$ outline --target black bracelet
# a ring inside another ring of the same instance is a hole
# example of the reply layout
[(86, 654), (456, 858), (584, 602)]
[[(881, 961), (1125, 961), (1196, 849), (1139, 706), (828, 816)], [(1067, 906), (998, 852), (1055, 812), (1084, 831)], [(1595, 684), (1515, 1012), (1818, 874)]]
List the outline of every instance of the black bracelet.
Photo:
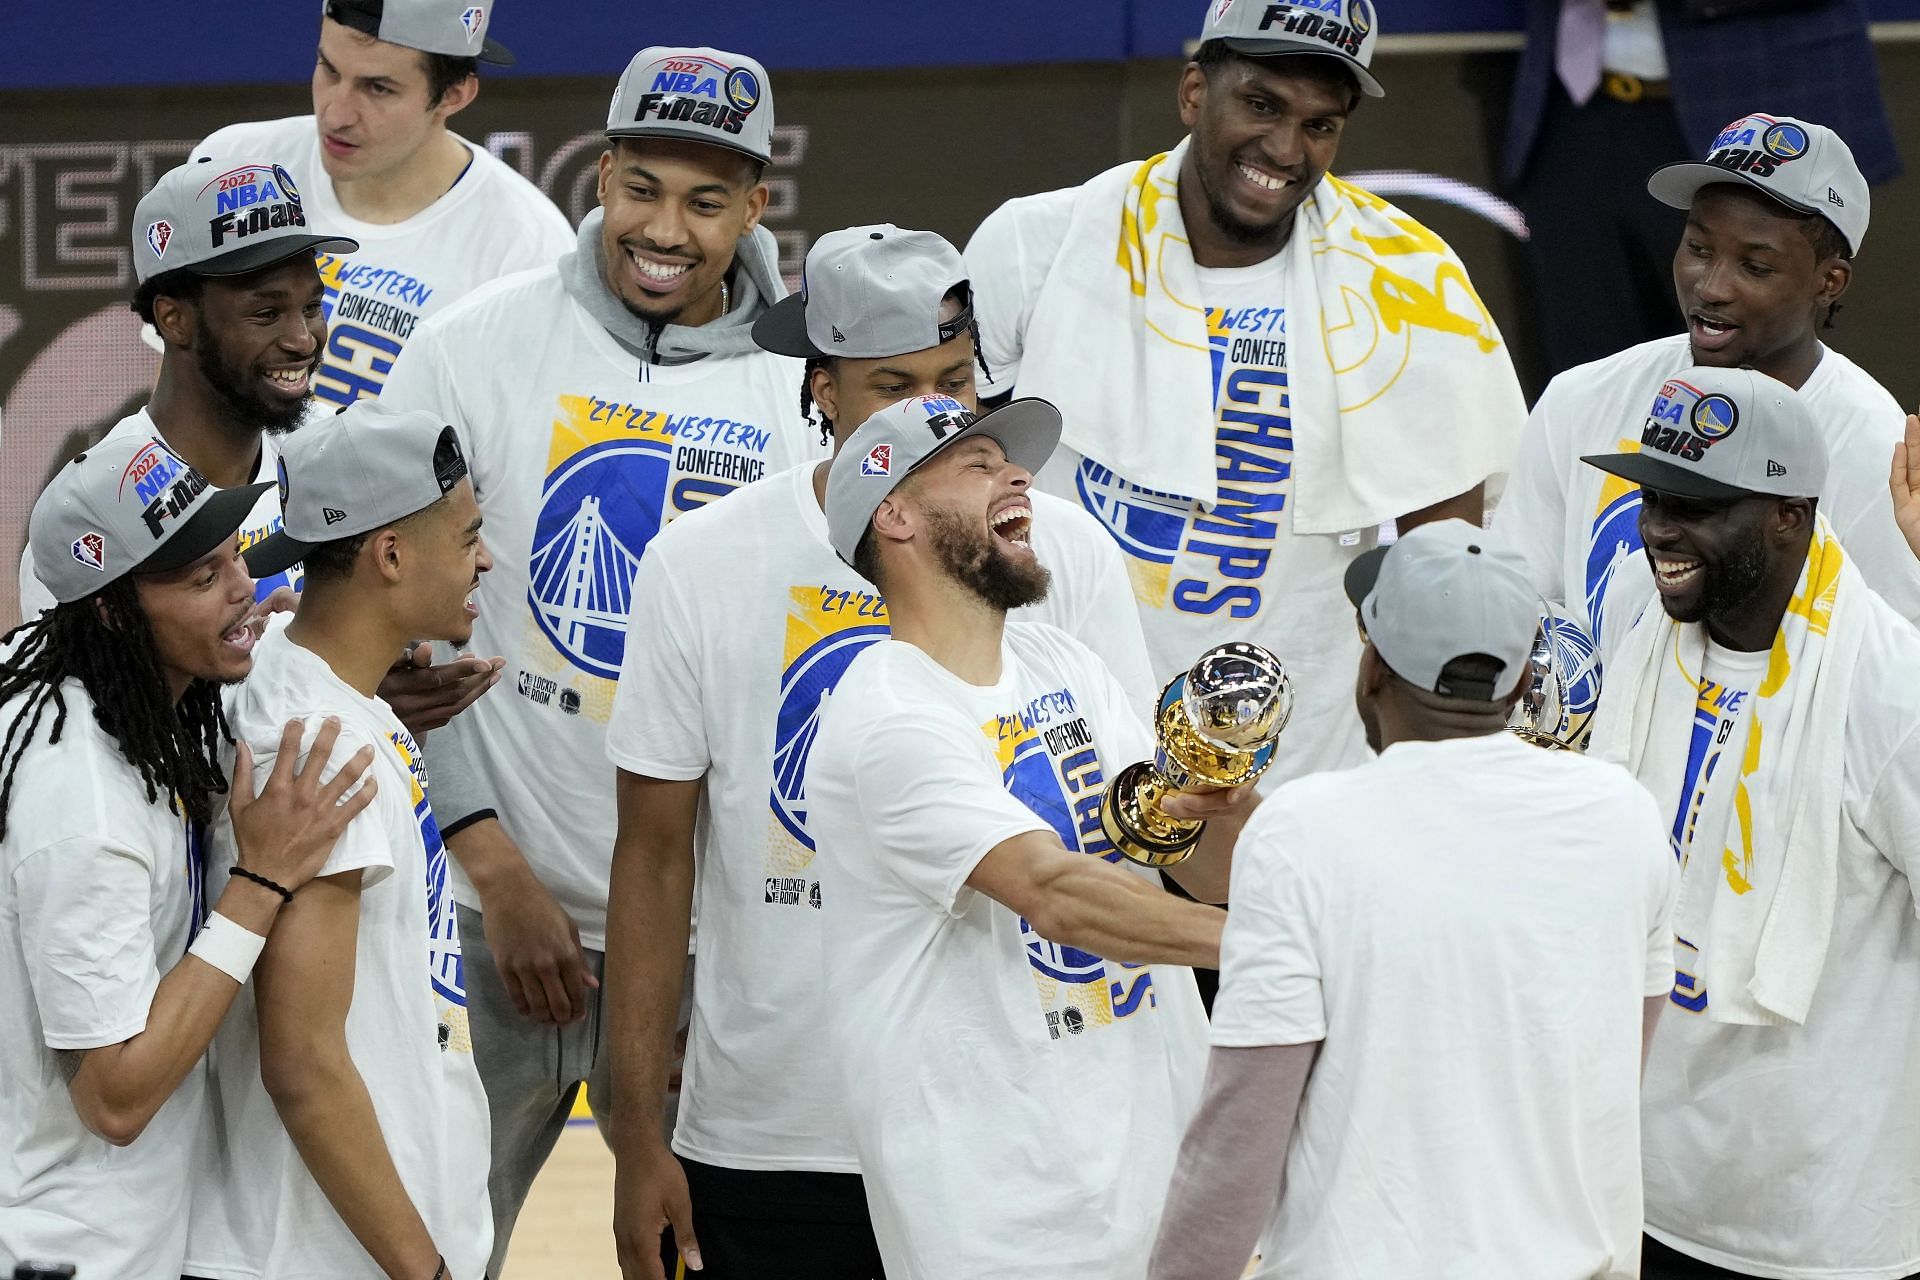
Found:
[(440, 1256), (438, 1266), (431, 1280), (445, 1280), (446, 1274), (446, 1264), (443, 1256)]
[(245, 868), (236, 865), (229, 869), (228, 875), (242, 877), (260, 885), (280, 895), (284, 901), (290, 903), (294, 892), (274, 881)]

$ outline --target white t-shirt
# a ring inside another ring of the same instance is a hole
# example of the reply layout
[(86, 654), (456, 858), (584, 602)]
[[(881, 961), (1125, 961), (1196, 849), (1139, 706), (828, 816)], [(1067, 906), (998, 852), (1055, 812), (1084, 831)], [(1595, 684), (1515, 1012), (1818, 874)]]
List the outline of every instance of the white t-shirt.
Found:
[[(0, 860), (0, 1136), (0, 1270), (9, 1276), (21, 1260), (71, 1261), (81, 1274), (125, 1280), (178, 1280), (186, 1247), (190, 1151), (206, 1110), (206, 1065), (196, 1064), (134, 1142), (117, 1148), (88, 1132), (72, 1104), (57, 1050), (84, 1050), (118, 1044), (144, 1031), (157, 984), (185, 955), (199, 906), (199, 846), (165, 798), (150, 802), (138, 773), (95, 719), (93, 704), (77, 680), (63, 684), (67, 718), (58, 744), (47, 741), (55, 712), (49, 707), (15, 774)], [(13, 726), (24, 698), (0, 706), (0, 727)]]
[(1289, 783), (1257, 811), (1237, 845), (1211, 1042), (1227, 1048), (1322, 1042), (1303, 1100), (1280, 1204), (1262, 1242), (1260, 1276), (1471, 1276), (1479, 1280), (1578, 1280), (1639, 1275), (1641, 1205), (1637, 1118), (1643, 1000), (1669, 990), (1673, 970), (1668, 918), (1679, 881), (1654, 801), (1623, 769), (1570, 753), (1543, 751), (1502, 732), (1477, 738), (1394, 744), (1363, 768)]
[[(1127, 558), (1155, 675), (1162, 683), (1186, 670), (1209, 646), (1235, 640), (1258, 642), (1278, 655), (1292, 678), (1297, 705), (1262, 787), (1310, 772), (1348, 767), (1369, 757), (1350, 694), (1360, 651), (1353, 611), (1342, 587), (1346, 565), (1377, 542), (1375, 533), (1297, 536), (1291, 531), (1292, 450), (1285, 273), (1279, 256), (1246, 268), (1197, 268), (1211, 348), (1218, 502), (1211, 512), (1186, 498), (1154, 491), (1150, 477), (1124, 477), (1068, 448), (1060, 448), (1038, 477), (1038, 486), (1082, 504), (1107, 527)], [(1065, 236), (1073, 191), (1015, 201), (998, 211), (996, 234), (968, 246), (973, 278), (1002, 282), (977, 294), (983, 347), (998, 391), (1017, 381), (1026, 322)]]
[[(872, 587), (834, 553), (813, 487), (815, 464), (803, 464), (662, 529), (643, 557), (634, 592), (652, 607), (634, 612), (606, 740), (609, 758), (628, 772), (672, 780), (707, 779), (699, 852), (701, 948), (674, 1146), (690, 1159), (731, 1168), (859, 1171), (835, 1079), (817, 1044), (824, 997), (814, 969), (825, 897), (808, 826), (804, 777), (819, 706), (854, 656), (887, 634), (886, 609)], [(1143, 716), (1153, 696), (1130, 592), (1111, 539), (1076, 506), (1036, 493), (1033, 532), (1037, 556), (1054, 574), (1049, 598), (1014, 615), (1056, 623), (1115, 666), (1127, 663), (1138, 673), (1130, 698)]]
[[(1668, 769), (1680, 764), (1679, 751), (1685, 750), (1683, 779), (1669, 827), (1669, 845), (1678, 861), (1685, 863), (1714, 778), (1722, 767), (1738, 771), (1750, 730), (1753, 691), (1762, 684), (1769, 661), (1769, 651), (1742, 652), (1725, 649), (1708, 639), (1701, 672), (1689, 674), (1697, 688), (1692, 732), (1685, 743), (1666, 743), (1662, 749), (1674, 754), (1650, 763), (1655, 776), (1670, 777)], [(1680, 922), (1676, 921), (1676, 1003), (1686, 1003), (1694, 980), (1685, 953), (1692, 947)], [(1695, 1012), (1705, 1007), (1704, 996), (1689, 1007)]]
[[(1690, 948), (1676, 946), (1676, 986), (1646, 1067), (1643, 1143), (1648, 1232), (1686, 1254), (1743, 1274), (1810, 1280), (1889, 1280), (1920, 1271), (1920, 1039), (1920, 906), (1913, 879), (1920, 870), (1920, 774), (1920, 633), (1878, 598), (1870, 597), (1859, 624), (1866, 629), (1845, 724), (1837, 900), (1825, 961), (1805, 1024), (1796, 1028), (1719, 1024), (1702, 1016), (1712, 997), (1689, 964)], [(1692, 749), (1705, 725), (1697, 694), (1687, 743), (1649, 743), (1641, 779), (1657, 795), (1673, 790), (1667, 769), (1684, 760), (1696, 779), (1683, 789), (1679, 816), (1713, 803), (1699, 783)], [(1754, 709), (1744, 704), (1729, 717), (1734, 726), (1708, 787), (1733, 787), (1739, 771), (1732, 749)], [(1724, 652), (1706, 674), (1737, 691), (1752, 675)], [(1755, 885), (1778, 869), (1757, 852), (1745, 878)]]
[[(1561, 602), (1601, 640), (1605, 625), (1604, 602), (1611, 581), (1621, 574), (1632, 589), (1613, 598), (1638, 601), (1654, 589), (1637, 527), (1639, 487), (1580, 461), (1582, 455), (1637, 450), (1648, 411), (1663, 383), (1694, 365), (1686, 334), (1648, 342), (1560, 374), (1550, 382), (1530, 416), (1514, 471), (1495, 517), (1495, 525), (1527, 559), (1534, 586), (1549, 601)], [(1890, 394), (1849, 358), (1824, 346), (1820, 362), (1800, 392), (1828, 443), (1829, 473), (1819, 505), (1869, 584), (1906, 618), (1920, 620), (1920, 565), (1895, 524), (1887, 484), (1893, 444), (1903, 439), (1905, 414)]]
[[(469, 764), (499, 803), (499, 820), (579, 928), (583, 945), (602, 950), (616, 807), (604, 738), (631, 613), (650, 604), (632, 590), (640, 556), (664, 523), (764, 476), (825, 455), (816, 433), (796, 414), (802, 362), (762, 352), (706, 358), (682, 365), (643, 365), (567, 295), (554, 267), (490, 285), (420, 328), (385, 393), (386, 403), (433, 410), (460, 429), (495, 565), (482, 579), (472, 653), (508, 659), (502, 681), (442, 731), (461, 735)], [(456, 867), (457, 899), (475, 909), (480, 901)]]
[[(283, 521), (278, 491), (271, 489), (261, 494), (239, 531), (239, 547), (243, 551), (280, 529)], [(21, 617), (29, 622), (53, 607), (56, 601), (35, 573), (31, 544), (23, 549), (18, 576)], [(103, 438), (148, 437), (164, 439), (144, 407), (118, 422)], [(261, 455), (249, 482), (275, 478), (278, 456), (278, 442), (275, 433), (261, 433)], [(256, 581), (256, 599), (264, 599), (279, 587), (289, 586), (298, 591), (304, 582), (301, 567), (297, 564), (287, 571)]]
[(855, 658), (823, 709), (807, 775), (808, 823), (822, 853), (824, 1020), (840, 1075), (881, 1252), (890, 1280), (1011, 1280), (1040, 1274), (1125, 1280), (1143, 1277), (1181, 1136), (1196, 1104), (1204, 1068), (1206, 1024), (1190, 969), (1122, 964), (1044, 939), (1012, 911), (965, 885), (977, 864), (996, 844), (1027, 831), (1053, 831), (1070, 850), (1118, 861), (1102, 833), (1097, 804), (1109, 777), (1151, 752), (1151, 734), (1111, 676), (1082, 644), (1044, 623), (1007, 623), (1000, 681), (992, 687), (970, 686), (906, 642), (878, 641)]
[(361, 247), (351, 255), (319, 254), (317, 259), (325, 289), (328, 336), (325, 358), (315, 378), (315, 398), (339, 408), (360, 397), (379, 394), (396, 360), (419, 322), (486, 283), (506, 275), (551, 264), (574, 246), (574, 235), (565, 218), (540, 190), (484, 149), (460, 139), (473, 155), (469, 166), (449, 190), (422, 211), (396, 224), (370, 223), (351, 217), (340, 207), (324, 165), (314, 116), (230, 125), (209, 136), (196, 151), (212, 146), (256, 152), (269, 159), (292, 162), (310, 189), (303, 193), (310, 223), (322, 231), (354, 237)]
[[(412, 737), (383, 701), (363, 696), (339, 679), (325, 661), (274, 627), (255, 646), (253, 674), (227, 698), (232, 732), (253, 748), (256, 782), (265, 786), (286, 721), (299, 717), (309, 725), (300, 761), (327, 715), (343, 724), (331, 758), (336, 766), (364, 745), (374, 745), (378, 795), (339, 838), (320, 875), (363, 870), (353, 993), (344, 1028), (348, 1049), (365, 1085), (400, 1180), (455, 1277), (481, 1276), (491, 1252), (489, 1111), (472, 1055), (457, 927), (448, 881), (449, 862), (428, 800), (425, 767)], [(212, 1050), (214, 1118), (194, 1156), (196, 1192), (186, 1271), (218, 1280), (332, 1280), (381, 1274), (308, 1171), (261, 1082), (255, 988), (247, 986), (217, 1033)], [(234, 860), (230, 823), (215, 829), (208, 875), (221, 884)]]

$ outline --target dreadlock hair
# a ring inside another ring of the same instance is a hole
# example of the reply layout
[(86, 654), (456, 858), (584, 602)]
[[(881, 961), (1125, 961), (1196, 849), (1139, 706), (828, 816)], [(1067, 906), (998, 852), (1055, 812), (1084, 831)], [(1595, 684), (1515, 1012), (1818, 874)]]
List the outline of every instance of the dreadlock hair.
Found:
[[(839, 356), (812, 356), (805, 360), (800, 398), (800, 410), (803, 420), (819, 429), (821, 446), (831, 446), (835, 425), (823, 409), (815, 416), (816, 403), (811, 390), (812, 377), (816, 370), (834, 371)], [(972, 343), (975, 360), (982, 373), (991, 380), (992, 374), (984, 356), (984, 352), (977, 318), (970, 318), (966, 327)]]
[(18, 766), (51, 707), (49, 742), (59, 742), (69, 712), (61, 683), (76, 679), (91, 699), (95, 719), (141, 776), (149, 804), (166, 794), (171, 811), (203, 825), (212, 819), (212, 798), (228, 789), (219, 762), (220, 747), (231, 738), (216, 684), (196, 678), (176, 705), (159, 662), (150, 625), (130, 576), (123, 576), (89, 598), (57, 605), (39, 619), (16, 628), (3, 639), (18, 644), (0, 664), (0, 704), (25, 697), (0, 743), (0, 838), (4, 838)]
[[(1814, 214), (1799, 219), (1801, 232), (1810, 244), (1818, 263), (1837, 258), (1850, 263), (1853, 255), (1850, 246), (1835, 224), (1822, 215)], [(1836, 329), (1836, 318), (1842, 304), (1835, 302), (1827, 307), (1821, 326), (1825, 330)]]

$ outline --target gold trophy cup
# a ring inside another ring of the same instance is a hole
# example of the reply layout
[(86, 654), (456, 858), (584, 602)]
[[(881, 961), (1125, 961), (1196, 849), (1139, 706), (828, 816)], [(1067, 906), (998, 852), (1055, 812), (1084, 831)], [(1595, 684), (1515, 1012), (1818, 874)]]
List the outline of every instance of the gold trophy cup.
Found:
[(1101, 799), (1103, 833), (1127, 859), (1153, 868), (1174, 865), (1192, 855), (1205, 823), (1168, 817), (1160, 807), (1160, 799), (1169, 791), (1234, 787), (1257, 780), (1271, 764), (1275, 743), (1291, 716), (1294, 698), (1286, 671), (1276, 656), (1256, 644), (1233, 642), (1209, 648), (1188, 671), (1169, 682), (1159, 699), (1154, 726), (1157, 743), (1154, 759), (1130, 764), (1114, 778)]

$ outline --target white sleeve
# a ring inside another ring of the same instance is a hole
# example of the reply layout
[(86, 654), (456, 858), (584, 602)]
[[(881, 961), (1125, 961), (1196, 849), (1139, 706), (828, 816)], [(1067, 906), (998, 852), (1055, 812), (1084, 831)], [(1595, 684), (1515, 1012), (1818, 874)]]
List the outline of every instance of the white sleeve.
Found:
[(1075, 188), (1007, 201), (981, 223), (966, 247), (965, 256), (988, 377), (979, 392), (983, 398), (1010, 392), (1016, 384), (1024, 346), (1024, 335), (1041, 288), (1050, 272), (1070, 224)]
[(21, 947), (46, 1046), (53, 1049), (91, 1049), (122, 1042), (143, 1031), (161, 972), (151, 920), (155, 858), (187, 855), (184, 826), (178, 850), (143, 850), (105, 836), (66, 838), (29, 855), (14, 869), (10, 890), (17, 905)]
[(1633, 850), (1646, 869), (1647, 912), (1646, 957), (1643, 996), (1650, 998), (1666, 994), (1672, 990), (1677, 976), (1671, 917), (1680, 886), (1679, 868), (1654, 799), (1637, 781), (1631, 784), (1633, 795), (1628, 833)]
[(1228, 915), (1222, 942), (1220, 987), (1212, 1011), (1212, 1045), (1239, 1048), (1310, 1043), (1326, 1038), (1327, 1028), (1318, 933), (1319, 897), (1302, 874), (1295, 855), (1338, 851), (1307, 849), (1308, 833), (1286, 806), (1284, 787), (1256, 812), (1236, 844), (1232, 866)]
[(56, 605), (55, 599), (38, 577), (30, 544), (23, 548), (18, 573), (18, 585), (20, 618), (21, 622), (32, 622)]
[(852, 754), (852, 791), (878, 861), (906, 890), (936, 911), (957, 914), (964, 909), (965, 882), (986, 854), (1004, 841), (1030, 831), (1052, 832), (1051, 826), (1003, 787), (1001, 770), (980, 730), (950, 716), (901, 713), (860, 727), (860, 739)]
[(620, 769), (654, 778), (687, 782), (702, 777), (711, 764), (699, 667), (695, 656), (704, 646), (670, 576), (670, 552), (687, 542), (666, 545), (658, 538), (642, 556), (630, 596), (633, 606), (627, 629), (624, 655), (607, 727), (606, 744), (607, 757)]
[[(1560, 460), (1556, 459), (1553, 420), (1559, 382), (1550, 383), (1525, 423), (1517, 459), (1502, 497), (1493, 514), (1493, 529), (1523, 558), (1532, 587), (1549, 603), (1566, 605), (1566, 585), (1564, 581), (1566, 490), (1566, 477)], [(1584, 622), (1584, 608), (1578, 616)]]
[[(382, 821), (385, 806), (394, 802), (394, 797), (384, 794), (397, 784), (390, 771), (380, 777), (381, 794), (355, 817), (338, 839), (317, 877), (331, 876), (355, 870), (365, 871), (361, 887), (370, 887), (385, 879), (395, 869), (391, 838)], [(364, 746), (373, 745), (376, 758), (365, 777), (379, 775), (379, 753), (395, 749), (389, 744), (377, 742), (345, 720), (332, 748), (322, 782), (330, 780), (348, 760)], [(270, 734), (248, 733), (247, 740), (253, 755), (253, 775), (257, 794), (268, 785), (278, 754), (280, 729), (277, 725)], [(306, 765), (314, 740), (327, 717), (316, 714), (305, 718), (300, 750), (293, 766), (296, 772)], [(214, 838), (224, 844), (233, 840), (230, 820), (215, 827)], [(411, 806), (415, 801), (403, 795), (399, 800)], [(231, 859), (234, 851), (229, 847), (222, 851)]]

